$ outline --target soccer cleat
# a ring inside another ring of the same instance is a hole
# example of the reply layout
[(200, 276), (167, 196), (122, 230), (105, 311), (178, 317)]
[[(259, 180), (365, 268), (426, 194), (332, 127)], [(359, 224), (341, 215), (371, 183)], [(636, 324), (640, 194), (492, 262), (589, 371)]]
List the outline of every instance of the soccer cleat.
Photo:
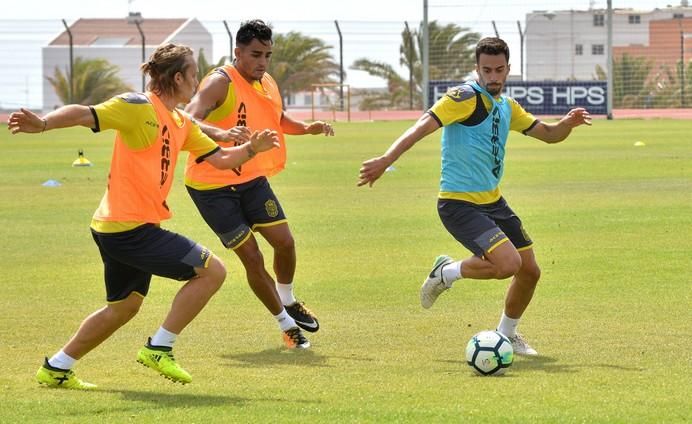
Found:
[(517, 333), (514, 336), (508, 337), (512, 345), (515, 354), (520, 355), (530, 356), (534, 356), (538, 355), (537, 351), (530, 346), (526, 341), (521, 334)]
[(36, 378), (39, 384), (42, 384), (52, 388), (60, 388), (82, 390), (92, 390), (96, 388), (96, 385), (83, 381), (76, 377), (75, 373), (71, 370), (65, 370), (53, 367), (49, 364), (47, 358), (46, 358), (43, 366), (40, 367), (36, 374)]
[(306, 339), (302, 333), (301, 329), (298, 327), (293, 327), (283, 332), (283, 336), (284, 342), (287, 348), (292, 349), (306, 349), (310, 347), (310, 342)]
[(294, 302), (293, 304), (285, 306), (285, 309), (289, 316), (293, 318), (298, 326), (304, 330), (310, 332), (315, 332), (319, 330), (319, 323), (316, 316), (305, 306), (304, 302)]
[(442, 270), (443, 266), (454, 262), (451, 257), (445, 255), (441, 255), (436, 258), (430, 273), (423, 283), (420, 290), (420, 298), (421, 306), (426, 309), (430, 308), (435, 302), (441, 293), (450, 288), (452, 286), (447, 284), (443, 281)]
[(191, 375), (176, 363), (171, 348), (158, 346), (150, 346), (150, 337), (148, 343), (140, 349), (137, 355), (137, 362), (158, 372), (164, 377), (174, 382), (179, 382), (182, 384), (186, 384), (192, 381)]

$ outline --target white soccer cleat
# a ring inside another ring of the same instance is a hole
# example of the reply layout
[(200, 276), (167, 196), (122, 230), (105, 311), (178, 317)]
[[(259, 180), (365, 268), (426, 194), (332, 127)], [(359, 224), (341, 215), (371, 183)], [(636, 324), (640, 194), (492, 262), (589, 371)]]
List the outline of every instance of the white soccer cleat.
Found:
[(538, 355), (537, 351), (530, 346), (526, 341), (521, 334), (517, 333), (514, 336), (508, 337), (512, 345), (515, 354), (519, 355), (530, 356), (534, 356)]
[(426, 309), (430, 308), (435, 302), (441, 293), (452, 287), (443, 281), (442, 270), (444, 265), (453, 263), (453, 259), (446, 255), (441, 255), (436, 258), (430, 273), (423, 283), (420, 290), (420, 298), (421, 306)]

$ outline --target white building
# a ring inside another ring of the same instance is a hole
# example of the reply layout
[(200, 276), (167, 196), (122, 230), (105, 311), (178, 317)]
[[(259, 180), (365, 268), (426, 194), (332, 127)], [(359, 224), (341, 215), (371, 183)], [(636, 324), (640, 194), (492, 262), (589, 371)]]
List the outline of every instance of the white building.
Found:
[[(142, 75), (139, 69), (142, 62), (142, 39), (136, 25), (130, 20), (124, 19), (79, 19), (69, 27), (73, 40), (73, 57), (88, 59), (102, 58), (119, 67), (122, 80), (136, 91), (142, 91)], [(204, 50), (205, 57), (211, 61), (212, 47), (212, 37), (208, 30), (196, 19), (140, 19), (141, 30), (144, 35), (144, 61), (161, 44), (171, 42), (187, 45), (195, 50), (195, 60), (201, 48)], [(68, 76), (70, 59), (68, 31), (64, 31), (47, 46), (42, 49), (43, 65), (43, 110), (50, 110), (62, 104), (49, 81), (45, 77), (53, 77), (57, 66), (64, 75)]]
[[(530, 81), (551, 80), (592, 80), (596, 74), (596, 65), (607, 70), (607, 9), (595, 9), (584, 11), (571, 10), (549, 11), (535, 11), (527, 14), (524, 24), (525, 43), (524, 80)], [(654, 20), (671, 19), (679, 19), (692, 16), (692, 8), (680, 6), (644, 11), (632, 9), (613, 9), (613, 47), (621, 47), (637, 45), (648, 46), (650, 42), (649, 22)]]

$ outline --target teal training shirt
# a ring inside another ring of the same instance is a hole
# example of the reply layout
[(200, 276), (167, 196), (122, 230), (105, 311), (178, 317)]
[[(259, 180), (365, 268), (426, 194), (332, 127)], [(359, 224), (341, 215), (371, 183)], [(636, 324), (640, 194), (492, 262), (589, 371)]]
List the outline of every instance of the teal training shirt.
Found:
[[(505, 147), (510, 129), (510, 124), (512, 116), (512, 108), (508, 99), (502, 95), (497, 101), (485, 90), (475, 82), (469, 82), (464, 89), (473, 89), (477, 96), (487, 96), (492, 102), (492, 109), (487, 112), (487, 116), (479, 123), (469, 119), (462, 123), (455, 123), (443, 127), (443, 131), (441, 139), (441, 154), (442, 158), (440, 192), (484, 192), (491, 191), (497, 188), (503, 174), (504, 166)], [(483, 102), (479, 100), (477, 107), (484, 108)]]

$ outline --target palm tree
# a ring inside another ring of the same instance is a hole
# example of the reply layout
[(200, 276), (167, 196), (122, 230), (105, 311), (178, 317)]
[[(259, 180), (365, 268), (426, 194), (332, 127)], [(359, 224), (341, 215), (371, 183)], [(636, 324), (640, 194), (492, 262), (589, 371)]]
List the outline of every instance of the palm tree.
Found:
[(203, 52), (204, 48), (200, 48), (197, 61), (198, 71), (198, 79), (200, 80), (204, 77), (211, 71), (214, 69), (225, 65), (227, 60), (227, 56), (223, 56), (216, 64), (210, 64), (207, 60)]
[[(639, 107), (668, 108), (684, 106), (689, 107), (692, 103), (692, 62), (688, 63), (685, 70), (684, 94), (680, 70), (680, 61), (673, 67), (666, 65), (661, 66), (656, 72), (652, 72), (654, 68), (653, 61), (644, 57), (634, 57), (624, 53), (621, 57), (614, 59), (613, 64), (613, 107), (635, 108)], [(603, 80), (607, 79), (607, 74), (602, 67), (596, 65), (596, 79)]]
[[(400, 46), (400, 64), (408, 69), (413, 78), (413, 102), (410, 101), (411, 89), (407, 76), (403, 77), (398, 74), (390, 64), (363, 58), (357, 60), (352, 64), (351, 69), (361, 70), (387, 81), (388, 93), (370, 93), (360, 105), (364, 109), (380, 107), (387, 108), (422, 108), (422, 57), (422, 23), (418, 30), (411, 32), (406, 27), (402, 32), (402, 42)], [(441, 79), (454, 80), (464, 79), (475, 68), (475, 46), (480, 39), (480, 34), (454, 24), (441, 25), (434, 21), (428, 23), (429, 43), (429, 80)]]
[(331, 47), (322, 40), (291, 31), (286, 34), (275, 35), (271, 62), (268, 71), (277, 82), (284, 100), (292, 93), (312, 90), (312, 84), (333, 83), (337, 82), (336, 78), (339, 74), (339, 65), (333, 61), (328, 51)]
[(657, 108), (669, 108), (690, 107), (692, 104), (692, 62), (688, 62), (685, 67), (684, 76), (684, 84), (680, 83), (683, 81), (680, 74), (681, 68), (681, 61), (678, 60), (674, 68), (666, 65), (662, 66), (659, 72), (651, 79), (650, 90), (654, 95), (654, 99), (653, 106)]
[[(619, 57), (613, 59), (613, 103), (614, 107), (621, 107), (630, 108), (645, 104), (650, 95), (647, 81), (649, 80), (653, 65), (652, 61), (644, 57), (632, 56), (626, 53)], [(606, 72), (597, 64), (596, 71), (597, 78), (603, 80), (607, 78)]]
[[(469, 28), (460, 27), (455, 24), (439, 25), (435, 20), (428, 24), (429, 42), (429, 75), (431, 80), (458, 80), (463, 79), (475, 69), (475, 47), (481, 37), (480, 33), (470, 32)], [(422, 23), (416, 38), (420, 52), (423, 41), (422, 37)]]
[(104, 59), (84, 59), (78, 56), (73, 63), (74, 81), (74, 91), (70, 97), (70, 81), (68, 72), (63, 73), (56, 66), (53, 77), (46, 77), (53, 87), (57, 95), (64, 104), (70, 103), (87, 105), (100, 103), (118, 94), (134, 90), (118, 76), (119, 68)]

